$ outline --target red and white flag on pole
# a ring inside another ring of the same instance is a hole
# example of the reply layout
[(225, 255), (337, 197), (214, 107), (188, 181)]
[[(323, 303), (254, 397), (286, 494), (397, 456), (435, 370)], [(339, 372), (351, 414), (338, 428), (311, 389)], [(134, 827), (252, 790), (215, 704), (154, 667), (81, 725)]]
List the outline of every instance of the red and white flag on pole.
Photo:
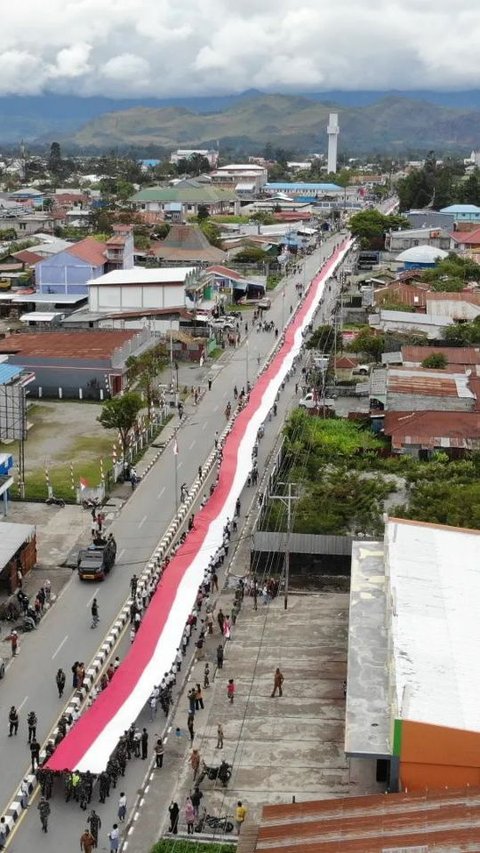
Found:
[(83, 490), (87, 488), (88, 488), (88, 481), (82, 478), (81, 477), (79, 482), (80, 484), (80, 489)]
[(178, 443), (176, 438), (174, 439), (173, 448), (173, 453), (174, 455), (178, 455), (179, 450), (178, 449)]

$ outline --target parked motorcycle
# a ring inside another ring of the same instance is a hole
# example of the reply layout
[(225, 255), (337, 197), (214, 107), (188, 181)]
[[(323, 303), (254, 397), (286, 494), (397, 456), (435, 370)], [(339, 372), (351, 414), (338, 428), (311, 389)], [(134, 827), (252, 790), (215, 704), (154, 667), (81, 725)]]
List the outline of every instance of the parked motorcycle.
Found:
[(54, 495), (49, 496), (45, 501), (46, 505), (53, 505), (61, 507), (65, 507), (65, 502), (63, 499), (59, 498)]
[(232, 821), (227, 816), (223, 817), (216, 817), (208, 814), (205, 809), (203, 813), (195, 827), (195, 832), (200, 833), (207, 827), (214, 830), (219, 830), (225, 833), (229, 833), (233, 831), (234, 825)]
[(227, 786), (232, 774), (232, 766), (222, 759), (220, 766), (216, 767), (208, 766), (204, 761), (203, 767), (197, 782), (198, 786), (206, 778), (212, 781), (218, 780), (222, 783), (223, 787)]

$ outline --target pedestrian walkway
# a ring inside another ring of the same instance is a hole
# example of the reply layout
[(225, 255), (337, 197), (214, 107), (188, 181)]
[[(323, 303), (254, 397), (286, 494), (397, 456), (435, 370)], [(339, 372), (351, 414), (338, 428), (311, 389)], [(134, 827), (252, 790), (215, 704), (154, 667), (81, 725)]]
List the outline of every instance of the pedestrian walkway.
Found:
[[(222, 758), (233, 765), (232, 779), (226, 789), (209, 780), (202, 783), (202, 807), (215, 816), (233, 815), (238, 799), (248, 808), (245, 829), (264, 804), (307, 799), (339, 796), (377, 789), (373, 780), (354, 778), (343, 753), (344, 727), (344, 705), (343, 684), (346, 674), (348, 595), (340, 593), (300, 595), (290, 594), (288, 611), (284, 610), (281, 595), (266, 607), (259, 602), (255, 612), (252, 598), (246, 596), (230, 641), (226, 642), (223, 670), (216, 669), (216, 649), (221, 640), (216, 619), (214, 635), (208, 637), (205, 659), (194, 663), (178, 708), (166, 746), (165, 768), (179, 767), (175, 789), (168, 785), (162, 770), (153, 771), (141, 813), (128, 840), (128, 851), (144, 851), (168, 829), (168, 808), (171, 798), (180, 806), (179, 833), (186, 833), (184, 803), (192, 788), (192, 771), (189, 764), (190, 740), (186, 726), (188, 705), (186, 694), (196, 682), (203, 684), (204, 665), (207, 660), (214, 676), (208, 689), (203, 691), (205, 708), (195, 714), (195, 746), (207, 764), (217, 766)], [(278, 665), (284, 676), (283, 697), (271, 698), (275, 670)], [(226, 614), (230, 613), (233, 597), (232, 590), (223, 590), (216, 605)], [(234, 678), (236, 689), (233, 705), (227, 699), (226, 689), (229, 678)], [(224, 729), (224, 749), (216, 749), (218, 723)]]

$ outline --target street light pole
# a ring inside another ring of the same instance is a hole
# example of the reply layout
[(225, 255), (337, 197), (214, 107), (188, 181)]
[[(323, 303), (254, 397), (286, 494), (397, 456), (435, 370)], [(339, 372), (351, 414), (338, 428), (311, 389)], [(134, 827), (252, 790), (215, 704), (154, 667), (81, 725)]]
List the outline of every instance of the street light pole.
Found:
[(287, 482), (280, 482), (276, 485), (287, 487), (287, 495), (268, 495), (269, 499), (281, 501), (287, 509), (287, 532), (285, 552), (285, 559), (284, 563), (285, 571), (284, 611), (288, 609), (289, 578), (290, 574), (290, 542), (292, 519), (291, 505), (294, 500), (300, 500), (298, 496), (293, 494), (292, 490), (296, 488), (296, 483)]
[(249, 377), (249, 341), (247, 337), (246, 341), (245, 352), (245, 357), (246, 379), (246, 383), (248, 387)]

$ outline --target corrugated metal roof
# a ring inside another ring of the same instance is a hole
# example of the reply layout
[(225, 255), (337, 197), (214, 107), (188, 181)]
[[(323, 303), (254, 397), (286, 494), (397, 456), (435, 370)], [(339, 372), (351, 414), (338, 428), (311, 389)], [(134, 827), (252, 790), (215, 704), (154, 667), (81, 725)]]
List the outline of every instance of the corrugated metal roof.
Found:
[(386, 412), (384, 420), (384, 433), (391, 438), (393, 449), (399, 450), (406, 446), (417, 446), (425, 449), (442, 448), (474, 449), (480, 442), (480, 414), (475, 412), (452, 412), (427, 411), (423, 412)]
[(480, 348), (476, 347), (448, 347), (408, 346), (404, 346), (401, 351), (404, 364), (410, 363), (419, 364), (426, 358), (432, 355), (443, 354), (446, 359), (448, 364), (457, 365), (475, 365), (480, 364)]
[(418, 851), (423, 849), (445, 853), (458, 853), (480, 849), (480, 788), (468, 788), (463, 789), (375, 795), (360, 797), (346, 797), (329, 800), (313, 801), (284, 805), (264, 806), (257, 837), (252, 836), (251, 846), (243, 846), (241, 834), (237, 853), (250, 851), (274, 853), (341, 853), (380, 853), (387, 850)]
[(120, 330), (70, 330), (68, 331), (27, 332), (12, 335), (5, 339), (0, 341), (0, 353), (17, 353), (21, 358), (36, 357), (58, 360), (62, 358), (84, 360), (109, 358), (115, 350), (122, 346), (138, 334), (135, 330), (126, 331)]
[(475, 398), (468, 386), (469, 378), (466, 374), (454, 373), (446, 373), (445, 371), (422, 368), (395, 367), (388, 370), (387, 379), (387, 393), (416, 394), (423, 394), (430, 396), (465, 398)]
[(35, 526), (27, 524), (14, 523), (2, 521), (0, 523), (0, 569), (3, 569), (12, 558), (21, 546), (35, 534)]
[(24, 369), (23, 367), (16, 365), (11, 365), (7, 363), (0, 363), (0, 385), (4, 385), (20, 376)]

